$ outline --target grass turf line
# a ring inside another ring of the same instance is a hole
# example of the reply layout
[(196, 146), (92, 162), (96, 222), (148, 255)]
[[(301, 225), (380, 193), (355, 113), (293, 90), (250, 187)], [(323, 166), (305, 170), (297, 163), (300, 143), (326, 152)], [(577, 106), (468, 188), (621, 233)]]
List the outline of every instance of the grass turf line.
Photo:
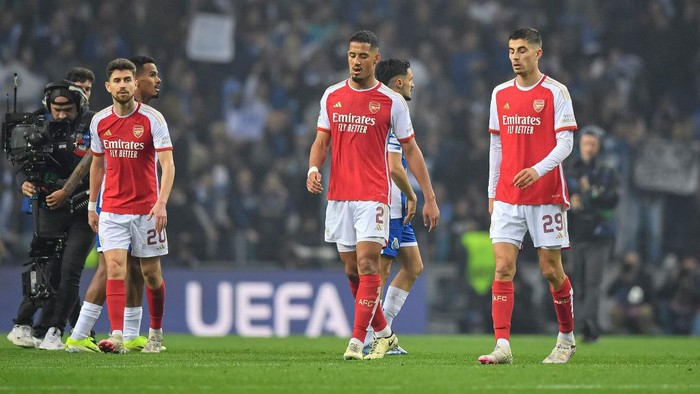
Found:
[(401, 345), (411, 353), (407, 356), (387, 356), (384, 360), (362, 361), (343, 361), (342, 356), (348, 340), (341, 338), (244, 338), (238, 337), (204, 338), (182, 335), (166, 334), (165, 343), (169, 351), (159, 354), (72, 354), (14, 347), (5, 339), (0, 340), (0, 392), (38, 393), (93, 392), (99, 393), (150, 392), (194, 392), (269, 393), (273, 392), (334, 393), (371, 390), (393, 393), (454, 393), (471, 391), (530, 392), (569, 390), (580, 392), (662, 392), (700, 392), (700, 340), (691, 338), (672, 337), (604, 337), (596, 344), (580, 343), (577, 353), (568, 365), (544, 365), (540, 363), (554, 346), (555, 336), (514, 336), (511, 341), (514, 357), (514, 365), (489, 366), (477, 364), (476, 357), (493, 349), (492, 336), (401, 336)]

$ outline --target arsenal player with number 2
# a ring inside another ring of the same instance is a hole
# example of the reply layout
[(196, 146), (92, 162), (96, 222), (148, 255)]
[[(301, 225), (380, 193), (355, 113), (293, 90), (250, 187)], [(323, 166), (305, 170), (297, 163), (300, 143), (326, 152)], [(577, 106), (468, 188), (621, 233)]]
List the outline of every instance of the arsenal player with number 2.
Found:
[[(136, 66), (128, 59), (115, 59), (108, 64), (106, 88), (113, 97), (113, 105), (95, 114), (90, 127), (92, 139), (91, 148), (94, 156), (90, 170), (90, 199), (88, 210), (88, 221), (94, 231), (98, 232), (105, 258), (107, 270), (106, 298), (111, 327), (121, 327), (123, 322), (116, 321), (124, 316), (114, 312), (125, 308), (125, 282), (127, 264), (127, 253), (131, 245), (131, 255), (140, 259), (141, 269), (150, 292), (149, 305), (153, 325), (159, 327), (163, 316), (165, 291), (161, 270), (160, 257), (169, 253), (165, 229), (167, 222), (166, 204), (172, 188), (175, 172), (171, 141), (167, 125), (161, 113), (147, 105), (135, 101), (134, 94), (137, 83), (135, 78)], [(156, 329), (150, 328), (148, 340), (142, 352), (161, 352), (162, 328)], [(124, 353), (122, 332), (113, 329), (110, 338), (104, 341), (109, 352)], [(101, 210), (99, 217), (95, 211), (97, 196), (104, 179)], [(162, 171), (160, 186), (157, 174), (158, 163)]]
[(516, 77), (497, 86), (493, 91), (490, 107), (489, 131), (491, 135), (489, 183), (488, 194), (491, 219), (490, 235), (496, 262), (495, 277), (492, 289), (492, 314), (496, 344), (493, 352), (479, 357), (478, 361), (483, 364), (511, 363), (510, 330), (514, 299), (513, 278), (516, 272), (516, 259), (527, 230), (538, 252), (540, 270), (549, 283), (559, 325), (559, 333), (555, 348), (543, 363), (566, 363), (576, 350), (573, 321), (572, 288), (562, 266), (561, 249), (569, 247), (566, 213), (569, 204), (562, 164), (573, 148), (573, 131), (577, 129), (571, 98), (567, 89), (563, 84), (540, 72), (538, 62), (543, 53), (541, 34), (533, 28), (523, 28), (512, 33), (508, 41), (509, 58)]
[(401, 143), (410, 168), (420, 185), (426, 201), (423, 210), (424, 225), (430, 230), (438, 224), (439, 212), (423, 156), (415, 140), (408, 107), (403, 97), (376, 80), (375, 67), (380, 59), (377, 35), (365, 29), (354, 34), (349, 41), (348, 60), (350, 78), (329, 87), (321, 99), (316, 138), (311, 148), (307, 178), (307, 191), (319, 195), (323, 190), (320, 171), (331, 145), (331, 162), (325, 228), (325, 241), (336, 244), (355, 298), (355, 313), (352, 337), (343, 356), (345, 360), (363, 359), (362, 349), (367, 330), (371, 323), (375, 333), (372, 349), (364, 359), (377, 359), (398, 345), (398, 339), (388, 326), (379, 303), (380, 286), (379, 263), (381, 249), (385, 246), (389, 231), (390, 178), (387, 144), (392, 131)]

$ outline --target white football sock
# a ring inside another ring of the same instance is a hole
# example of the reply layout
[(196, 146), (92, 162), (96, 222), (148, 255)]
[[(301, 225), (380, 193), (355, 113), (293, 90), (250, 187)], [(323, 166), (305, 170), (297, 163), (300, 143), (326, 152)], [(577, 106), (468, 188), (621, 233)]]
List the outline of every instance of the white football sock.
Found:
[(573, 332), (565, 333), (563, 333), (559, 332), (557, 341), (569, 344), (571, 344), (575, 345), (575, 340)]
[(124, 341), (132, 340), (138, 337), (142, 318), (143, 308), (141, 307), (125, 307), (124, 312), (124, 330), (123, 335)]
[(85, 301), (84, 301), (80, 311), (78, 319), (75, 326), (72, 331), (71, 338), (75, 340), (81, 340), (87, 338), (90, 334), (90, 333), (101, 313), (102, 306)]
[(393, 286), (389, 286), (387, 290), (386, 296), (383, 304), (383, 308), (386, 320), (390, 330), (394, 319), (398, 314), (402, 308), (405, 302), (409, 292)]

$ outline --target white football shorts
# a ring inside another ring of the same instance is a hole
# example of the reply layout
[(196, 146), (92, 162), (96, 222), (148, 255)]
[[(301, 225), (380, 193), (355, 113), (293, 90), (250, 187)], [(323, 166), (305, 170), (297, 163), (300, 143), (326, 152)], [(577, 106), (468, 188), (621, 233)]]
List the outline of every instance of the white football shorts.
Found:
[(155, 230), (155, 218), (147, 219), (148, 215), (138, 215), (116, 214), (102, 211), (99, 217), (99, 239), (103, 251), (115, 249), (123, 249), (128, 250), (131, 245), (131, 255), (135, 257), (151, 257), (168, 255), (168, 246), (166, 232), (165, 230), (158, 235)]
[(569, 248), (569, 242), (567, 212), (561, 205), (515, 205), (495, 200), (491, 219), (490, 236), (492, 243), (503, 242), (511, 243), (521, 248), (525, 234), (529, 231), (535, 248), (556, 249)]
[(336, 243), (340, 252), (347, 252), (354, 251), (358, 241), (371, 241), (386, 245), (389, 233), (390, 212), (388, 204), (372, 201), (329, 201), (326, 210), (325, 233), (325, 242)]

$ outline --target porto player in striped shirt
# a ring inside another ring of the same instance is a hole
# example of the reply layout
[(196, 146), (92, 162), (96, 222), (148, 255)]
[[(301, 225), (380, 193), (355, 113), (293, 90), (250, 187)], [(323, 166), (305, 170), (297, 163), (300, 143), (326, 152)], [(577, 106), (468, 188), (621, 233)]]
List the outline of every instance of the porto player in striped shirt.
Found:
[(389, 230), (389, 210), (391, 182), (388, 164), (387, 142), (392, 131), (400, 142), (409, 166), (424, 192), (425, 202), (423, 210), (424, 224), (431, 229), (437, 225), (439, 213), (434, 194), (429, 193), (429, 176), (422, 154), (416, 142), (408, 108), (404, 98), (375, 79), (375, 67), (381, 57), (378, 47), (378, 39), (374, 33), (364, 30), (356, 33), (350, 38), (348, 54), (349, 78), (328, 88), (321, 99), (316, 138), (311, 148), (307, 178), (307, 190), (315, 195), (323, 192), (320, 170), (332, 145), (325, 228), (325, 240), (336, 244), (355, 298), (355, 313), (352, 337), (343, 358), (347, 360), (363, 359), (362, 345), (370, 324), (376, 333), (371, 352), (364, 359), (376, 359), (384, 357), (385, 353), (398, 345), (398, 340), (389, 327), (379, 305), (380, 283), (379, 266), (380, 252), (386, 244)]
[(540, 72), (538, 62), (543, 53), (541, 34), (533, 28), (523, 28), (512, 33), (508, 43), (510, 59), (516, 78), (496, 86), (491, 97), (489, 128), (491, 135), (489, 183), (488, 195), (491, 218), (490, 234), (496, 262), (495, 277), (492, 289), (492, 313), (496, 343), (494, 352), (479, 357), (478, 361), (483, 364), (511, 363), (510, 330), (514, 299), (513, 277), (516, 271), (516, 260), (527, 230), (538, 252), (540, 270), (549, 283), (559, 325), (559, 333), (555, 348), (543, 363), (566, 363), (575, 351), (572, 296), (574, 292), (562, 266), (561, 249), (569, 247), (566, 211), (570, 205), (561, 163), (571, 153), (573, 146), (573, 133), (577, 128), (570, 96), (566, 86)]
[[(104, 181), (100, 216), (95, 213), (96, 201), (89, 201), (89, 223), (98, 234), (104, 253), (107, 269), (106, 299), (111, 327), (122, 327), (124, 315), (115, 311), (125, 309), (125, 297), (131, 297), (124, 284), (127, 266), (127, 254), (131, 245), (131, 255), (140, 259), (141, 269), (150, 293), (149, 306), (152, 321), (147, 342), (142, 352), (160, 352), (162, 340), (161, 320), (163, 315), (165, 291), (161, 270), (160, 257), (169, 253), (165, 229), (167, 222), (166, 206), (174, 180), (174, 166), (171, 142), (167, 125), (161, 113), (146, 104), (138, 103), (134, 97), (137, 83), (135, 79), (136, 66), (128, 59), (115, 59), (107, 65), (108, 80), (105, 85), (113, 99), (113, 105), (97, 113), (91, 124), (91, 148), (94, 156), (90, 170), (90, 196), (97, 196)], [(124, 352), (122, 333), (113, 329), (110, 339), (100, 342), (101, 349), (117, 353)], [(158, 163), (163, 171), (159, 185), (157, 174)]]

